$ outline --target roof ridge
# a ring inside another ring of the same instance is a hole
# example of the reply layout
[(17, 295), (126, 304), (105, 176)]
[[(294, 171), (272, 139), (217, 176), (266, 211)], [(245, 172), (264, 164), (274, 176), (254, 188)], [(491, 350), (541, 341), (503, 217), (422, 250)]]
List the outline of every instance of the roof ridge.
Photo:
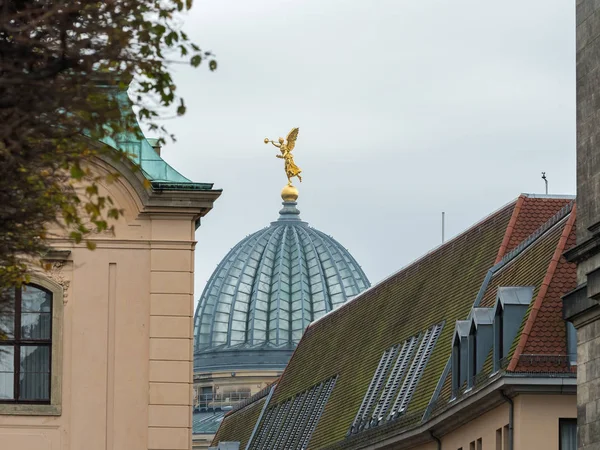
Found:
[(576, 207), (574, 204), (572, 212), (561, 234), (561, 236), (548, 267), (547, 271), (524, 327), (519, 339), (519, 342), (512, 356), (507, 371), (514, 371), (521, 355), (526, 345), (534, 323), (536, 319), (542, 303), (545, 297), (567, 242), (568, 238), (571, 233), (576, 217)]
[(563, 219), (570, 213), (574, 205), (574, 201), (573, 201), (566, 205), (553, 216), (520, 244), (503, 257), (500, 261), (491, 267), (483, 280), (482, 285), (474, 302), (472, 307), (478, 307), (487, 289), (489, 282), (494, 274), (501, 269), (527, 249), (531, 245), (542, 235)]
[(227, 412), (225, 416), (229, 416), (236, 412), (257, 401), (267, 396), (274, 385), (280, 380), (279, 376), (277, 379), (250, 397), (241, 401), (237, 404), (228, 412)]
[[(466, 320), (471, 318), (473, 308), (478, 307), (486, 292), (493, 275), (518, 256), (547, 231), (563, 219), (566, 215), (572, 211), (575, 206), (575, 202), (571, 201), (560, 210), (545, 223), (514, 249), (503, 257), (500, 262), (497, 263), (488, 270), (485, 276), (474, 302), (470, 310)], [(431, 414), (433, 406), (438, 397), (450, 369), (450, 365), (451, 357), (450, 357), (435, 388), (421, 421), (425, 422)]]
[(519, 244), (519, 245), (502, 257), (500, 261), (493, 266), (490, 270), (494, 272), (499, 270), (515, 258), (538, 239), (542, 235), (553, 227), (568, 215), (572, 210), (575, 204), (574, 199), (563, 207), (546, 222)]
[(550, 199), (568, 199), (573, 200), (577, 197), (576, 196), (571, 194), (542, 194), (526, 193), (522, 193), (521, 195), (529, 198)]
[(505, 235), (501, 244), (494, 264), (496, 264), (502, 260), (506, 253), (507, 248), (511, 238), (522, 206), (525, 200), (526, 194), (521, 194), (518, 198), (512, 215), (507, 226), (506, 230)]
[(478, 228), (487, 221), (500, 213), (518, 200), (515, 199), (505, 204), (491, 213), (487, 215), (480, 220), (449, 240), (436, 246), (424, 254), (401, 267), (401, 268), (366, 289), (339, 307), (328, 312), (319, 318), (310, 323), (305, 331), (312, 327), (330, 315), (343, 310), (353, 304), (364, 296), (369, 292), (377, 289), (385, 283), (391, 280), (413, 266), (423, 261), (443, 248), (448, 247), (456, 242), (470, 232)]

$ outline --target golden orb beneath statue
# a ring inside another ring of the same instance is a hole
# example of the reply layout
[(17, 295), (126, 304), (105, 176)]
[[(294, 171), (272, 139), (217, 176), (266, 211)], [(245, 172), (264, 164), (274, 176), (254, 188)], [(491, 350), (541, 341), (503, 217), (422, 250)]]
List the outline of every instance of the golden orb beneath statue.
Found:
[(291, 185), (287, 185), (282, 189), (281, 194), (282, 199), (286, 202), (295, 202), (298, 198), (298, 192), (297, 188)]

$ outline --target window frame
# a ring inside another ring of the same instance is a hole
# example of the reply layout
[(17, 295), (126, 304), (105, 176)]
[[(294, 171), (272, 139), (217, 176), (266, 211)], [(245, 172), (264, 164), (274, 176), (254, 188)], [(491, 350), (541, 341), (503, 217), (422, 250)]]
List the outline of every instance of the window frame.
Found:
[(566, 321), (565, 322), (567, 341), (567, 356), (570, 366), (577, 366), (577, 331), (572, 322)]
[(504, 308), (499, 301), (494, 316), (493, 330), (494, 334), (494, 348), (493, 352), (494, 358), (494, 373), (502, 369), (502, 361), (504, 357)]
[[(51, 404), (52, 356), (52, 312), (54, 300), (54, 296), (52, 292), (38, 285), (29, 283), (20, 288), (14, 288), (14, 317), (13, 338), (0, 343), (0, 347), (12, 347), (14, 363), (13, 366), (13, 399), (0, 399), (0, 403), (15, 404)], [(44, 347), (48, 348), (49, 353), (48, 394), (48, 400), (23, 399), (20, 397), (21, 354), (24, 347)], [(51, 295), (50, 310), (50, 331), (48, 339), (27, 339), (22, 337), (22, 301), (23, 289), (27, 290), (27, 286), (47, 293)]]
[(468, 364), (467, 362), (468, 371), (467, 388), (469, 389), (474, 387), (477, 374), (477, 329), (474, 323), (472, 323), (470, 328), (469, 333), (467, 340), (468, 344)]
[[(28, 400), (0, 400), (0, 415), (62, 415), (62, 345), (63, 307), (64, 292), (62, 287), (53, 281), (32, 273), (28, 284), (49, 292), (52, 296), (51, 312), (51, 337), (47, 344), (50, 348), (50, 401)], [(21, 309), (20, 301), (15, 296), (15, 332), (20, 320), (17, 316)], [(15, 339), (15, 349), (24, 345)], [(27, 341), (28, 344), (34, 344), (45, 342), (41, 341)], [(15, 391), (18, 392), (18, 386), (15, 386)]]
[(562, 442), (563, 425), (566, 424), (574, 424), (576, 429), (575, 434), (576, 438), (575, 447), (576, 449), (578, 445), (578, 437), (579, 439), (578, 432), (577, 419), (575, 418), (559, 418), (558, 423), (559, 421), (559, 437), (558, 442), (559, 450), (569, 450), (567, 449), (563, 449)]
[(455, 337), (452, 348), (452, 358), (451, 362), (452, 368), (452, 397), (453, 399), (459, 396), (461, 385), (461, 346), (460, 337)]

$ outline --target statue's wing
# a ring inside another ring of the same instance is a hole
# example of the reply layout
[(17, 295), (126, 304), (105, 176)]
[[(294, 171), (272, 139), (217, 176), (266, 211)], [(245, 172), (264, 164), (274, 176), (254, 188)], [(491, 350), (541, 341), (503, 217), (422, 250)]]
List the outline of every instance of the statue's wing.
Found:
[(287, 148), (290, 152), (291, 151), (293, 150), (295, 146), (295, 142), (297, 138), (299, 130), (299, 128), (293, 128), (289, 133), (287, 136)]

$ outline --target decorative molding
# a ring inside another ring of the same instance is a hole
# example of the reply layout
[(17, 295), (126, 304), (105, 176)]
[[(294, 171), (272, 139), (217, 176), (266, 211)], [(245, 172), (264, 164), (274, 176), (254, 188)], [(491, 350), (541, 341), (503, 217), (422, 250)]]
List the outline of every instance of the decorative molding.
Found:
[(51, 249), (46, 253), (42, 255), (42, 260), (47, 261), (66, 261), (71, 253), (71, 251), (69, 250), (59, 250)]
[(63, 271), (67, 261), (62, 260), (51, 263), (51, 267), (47, 274), (50, 278), (60, 285), (63, 291), (63, 304), (66, 304), (68, 301), (68, 292), (70, 285), (70, 280), (68, 280)]

